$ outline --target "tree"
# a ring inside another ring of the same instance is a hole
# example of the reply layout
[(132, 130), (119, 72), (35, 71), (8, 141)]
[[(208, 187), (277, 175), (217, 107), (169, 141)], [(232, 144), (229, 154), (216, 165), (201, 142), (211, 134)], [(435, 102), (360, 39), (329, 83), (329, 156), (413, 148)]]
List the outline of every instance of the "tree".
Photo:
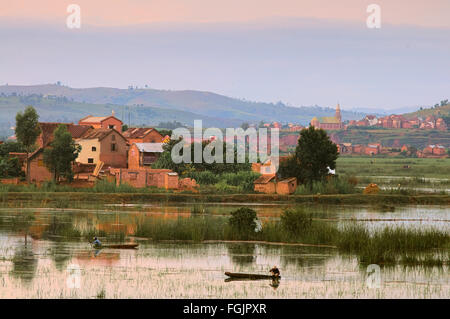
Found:
[(122, 132), (123, 132), (127, 131), (129, 127), (127, 126), (129, 125), (125, 124), (122, 126)]
[(241, 127), (243, 130), (247, 130), (249, 127), (249, 123), (245, 122), (244, 121), (241, 125)]
[(312, 126), (301, 131), (297, 147), (295, 153), (284, 162), (280, 166), (279, 174), (283, 177), (289, 177), (294, 176), (302, 183), (312, 184), (312, 182), (321, 180), (327, 176), (329, 171), (328, 168), (332, 169), (336, 169), (336, 160), (338, 157), (338, 152), (337, 147), (329, 138), (326, 132), (322, 129), (317, 129)]
[(53, 173), (54, 179), (57, 183), (60, 177), (64, 177), (71, 181), (73, 177), (72, 166), (73, 161), (78, 157), (81, 147), (74, 142), (71, 135), (68, 131), (66, 125), (59, 125), (54, 132), (54, 138), (50, 145), (50, 147), (44, 150), (44, 163), (49, 170)]
[(32, 106), (28, 106), (23, 113), (19, 111), (16, 116), (16, 123), (15, 134), (17, 139), (25, 148), (27, 154), (26, 165), (26, 169), (27, 181), (29, 182), (30, 175), (29, 172), (29, 154), (32, 150), (35, 144), (36, 140), (40, 133), (40, 129), (38, 121), (39, 117), (36, 111)]

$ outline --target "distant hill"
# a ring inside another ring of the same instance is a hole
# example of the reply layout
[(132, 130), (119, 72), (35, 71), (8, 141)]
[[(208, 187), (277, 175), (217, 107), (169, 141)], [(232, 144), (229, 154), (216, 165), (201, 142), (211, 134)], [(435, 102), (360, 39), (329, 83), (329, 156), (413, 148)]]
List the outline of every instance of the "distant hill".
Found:
[(228, 126), (233, 127), (241, 125), (241, 121), (237, 120), (215, 118), (196, 114), (190, 112), (154, 107), (126, 106), (120, 105), (84, 103), (72, 101), (64, 97), (43, 97), (38, 95), (20, 96), (9, 96), (5, 97), (0, 95), (0, 138), (9, 136), (13, 134), (11, 127), (15, 125), (15, 117), (18, 112), (24, 110), (27, 105), (33, 105), (36, 109), (40, 117), (40, 121), (57, 122), (72, 122), (76, 123), (81, 118), (90, 114), (99, 115), (109, 115), (114, 111), (116, 116), (121, 119), (127, 124), (131, 121), (131, 125), (146, 125), (155, 126), (161, 122), (171, 122), (176, 121), (192, 125), (193, 121), (197, 119), (203, 119), (203, 126), (217, 127)]
[(422, 109), (415, 112), (403, 114), (407, 118), (419, 117), (426, 118), (427, 116), (446, 117), (450, 117), (450, 104), (445, 105), (433, 107), (431, 108)]
[[(224, 127), (233, 123), (268, 121), (293, 122), (308, 124), (312, 117), (330, 116), (334, 114), (334, 108), (311, 107), (297, 107), (287, 106), (281, 102), (277, 103), (252, 102), (229, 97), (209, 92), (195, 91), (191, 90), (179, 91), (148, 89), (122, 89), (97, 87), (99, 88), (86, 88), (78, 89), (60, 85), (48, 84), (46, 85), (22, 86), (5, 85), (0, 87), (0, 94), (10, 95), (14, 93), (18, 95), (26, 96), (34, 94), (52, 98), (63, 97), (67, 99), (67, 104), (54, 105), (52, 110), (63, 116), (75, 115), (80, 104), (76, 104), (76, 107), (71, 107), (70, 103), (75, 102), (93, 106), (83, 108), (84, 111), (100, 115), (106, 106), (110, 109), (114, 108), (119, 117), (121, 116), (122, 106), (128, 106), (137, 115), (136, 120), (145, 123), (156, 119), (158, 115), (164, 116), (164, 120), (178, 113), (178, 121), (191, 123), (194, 115), (199, 119), (208, 118), (213, 122), (218, 120), (222, 124), (214, 126)], [(353, 112), (342, 110), (343, 120), (363, 118), (366, 114), (361, 112)], [(157, 113), (146, 114), (146, 109), (151, 110), (157, 109), (168, 114)], [(156, 121), (163, 121), (159, 117)], [(96, 107), (92, 105), (104, 105)], [(180, 120), (181, 116), (185, 120)]]

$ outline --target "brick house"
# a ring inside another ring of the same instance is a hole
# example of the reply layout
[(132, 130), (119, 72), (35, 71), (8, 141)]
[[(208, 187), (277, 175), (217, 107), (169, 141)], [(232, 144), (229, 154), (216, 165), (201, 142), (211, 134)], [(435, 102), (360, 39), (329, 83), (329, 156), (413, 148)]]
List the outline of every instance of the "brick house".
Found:
[(286, 195), (288, 195), (294, 193), (297, 187), (297, 179), (294, 177), (289, 177), (291, 178), (287, 178), (276, 183), (276, 190), (277, 194)]
[(163, 152), (163, 143), (133, 143), (130, 147), (128, 154), (128, 168), (133, 169), (145, 167), (150, 167), (150, 165), (157, 161), (159, 157)]
[(169, 189), (179, 189), (179, 179), (178, 174), (168, 169), (144, 169), (142, 168), (138, 169), (110, 168), (110, 173), (114, 175), (116, 180), (116, 185), (128, 184), (134, 187), (140, 188), (149, 187), (155, 187)]
[(100, 161), (104, 162), (105, 167), (127, 168), (128, 148), (127, 141), (120, 132), (115, 129), (92, 128), (79, 138), (74, 141), (81, 146), (81, 150), (76, 161), (83, 164), (96, 164)]
[(103, 129), (114, 129), (121, 133), (122, 129), (123, 122), (115, 117), (113, 111), (113, 114), (109, 116), (97, 117), (90, 115), (83, 118), (77, 123), (80, 125), (88, 125), (98, 129), (102, 128)]
[(162, 143), (164, 139), (164, 138), (156, 129), (152, 128), (129, 128), (129, 129), (124, 132), (123, 131), (123, 136), (127, 139), (130, 144), (130, 145), (134, 143)]
[(436, 121), (436, 129), (441, 130), (447, 130), (447, 126), (445, 121), (443, 120), (445, 119), (439, 118)]
[(297, 179), (294, 177), (287, 178), (283, 180), (278, 181), (275, 174), (265, 174), (267, 175), (262, 175), (254, 181), (254, 191), (257, 192), (269, 194), (273, 194), (275, 193), (283, 195), (288, 195), (294, 193), (297, 187)]
[(276, 175), (274, 174), (270, 174), (266, 175), (262, 175), (254, 181), (254, 191), (257, 192), (263, 193), (270, 194), (276, 193)]
[(45, 181), (49, 181), (53, 179), (53, 175), (47, 168), (44, 163), (43, 158), (43, 154), (44, 148), (39, 148), (28, 157), (29, 163), (30, 181), (34, 183), (41, 183)]
[(436, 145), (433, 149), (433, 155), (445, 155), (447, 152), (444, 146), (440, 145)]
[(54, 136), (54, 132), (56, 128), (60, 125), (66, 125), (67, 129), (71, 135), (73, 139), (77, 139), (88, 131), (91, 127), (90, 126), (71, 124), (73, 123), (56, 123), (40, 122), (39, 124), (41, 132), (37, 139), (38, 150), (29, 155), (30, 167), (30, 181), (40, 183), (44, 181), (48, 181), (52, 179), (53, 175), (47, 168), (44, 164), (43, 157), (43, 153), (44, 149), (48, 147), (53, 140)]

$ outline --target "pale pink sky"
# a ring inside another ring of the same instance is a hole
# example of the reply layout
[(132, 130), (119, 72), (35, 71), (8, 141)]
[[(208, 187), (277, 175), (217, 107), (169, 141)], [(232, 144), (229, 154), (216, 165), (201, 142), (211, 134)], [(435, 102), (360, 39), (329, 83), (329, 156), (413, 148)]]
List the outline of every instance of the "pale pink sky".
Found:
[(450, 0), (444, 0), (299, 0), (112, 0), (16, 0), (0, 2), (0, 19), (7, 19), (52, 22), (64, 21), (68, 14), (66, 11), (67, 5), (74, 3), (80, 5), (82, 12), (82, 23), (101, 26), (118, 26), (159, 22), (242, 22), (274, 17), (297, 17), (327, 19), (333, 19), (364, 22), (367, 18), (366, 8), (368, 4), (379, 4), (382, 9), (382, 22), (397, 25), (401, 24), (431, 27), (450, 27)]

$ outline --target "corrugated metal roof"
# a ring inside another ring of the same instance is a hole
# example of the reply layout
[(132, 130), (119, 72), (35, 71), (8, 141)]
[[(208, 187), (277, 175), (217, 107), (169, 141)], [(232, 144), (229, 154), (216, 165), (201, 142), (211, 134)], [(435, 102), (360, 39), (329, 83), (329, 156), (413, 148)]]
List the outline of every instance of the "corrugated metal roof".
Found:
[(163, 147), (164, 143), (135, 143), (135, 144), (138, 148), (140, 152), (145, 152), (160, 153), (164, 152), (164, 151)]

